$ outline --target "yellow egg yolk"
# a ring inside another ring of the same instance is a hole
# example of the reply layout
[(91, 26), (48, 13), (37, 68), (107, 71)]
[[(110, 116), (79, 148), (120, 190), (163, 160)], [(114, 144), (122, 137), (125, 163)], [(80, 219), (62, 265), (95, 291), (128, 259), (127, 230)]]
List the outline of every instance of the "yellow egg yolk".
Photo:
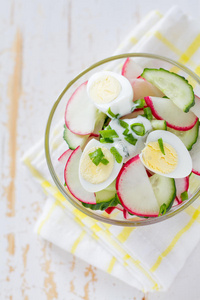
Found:
[(95, 81), (90, 88), (89, 95), (90, 93), (90, 96), (93, 100), (95, 102), (98, 104), (108, 103), (112, 101), (117, 98), (121, 91), (121, 85), (117, 79), (112, 76), (108, 75), (104, 75)]
[(175, 170), (177, 166), (178, 162), (178, 157), (177, 153), (174, 148), (170, 145), (166, 143), (164, 143), (163, 142), (165, 155), (162, 153), (159, 145), (157, 141), (155, 141), (147, 144), (147, 145), (142, 151), (142, 156), (144, 163), (146, 167), (156, 172), (159, 172), (164, 174), (168, 174)]
[(113, 156), (107, 148), (103, 147), (101, 147), (101, 149), (104, 155), (104, 158), (108, 160), (109, 162), (106, 166), (102, 163), (100, 163), (96, 166), (92, 161), (89, 156), (89, 154), (93, 152), (99, 148), (100, 147), (93, 147), (90, 149), (85, 153), (83, 155), (81, 159), (80, 166), (80, 173), (83, 178), (87, 181), (93, 184), (97, 184), (103, 182), (108, 179), (113, 169), (114, 165), (114, 158)]

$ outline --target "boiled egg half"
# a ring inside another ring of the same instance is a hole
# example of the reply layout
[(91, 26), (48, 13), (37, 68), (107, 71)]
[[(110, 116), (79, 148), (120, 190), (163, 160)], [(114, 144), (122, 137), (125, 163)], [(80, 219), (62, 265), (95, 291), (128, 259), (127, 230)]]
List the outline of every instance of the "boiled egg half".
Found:
[[(84, 189), (90, 192), (97, 192), (104, 189), (112, 183), (117, 176), (123, 164), (123, 159), (119, 164), (115, 159), (113, 155), (110, 151), (110, 149), (114, 144), (103, 144), (96, 140), (92, 138), (86, 146), (82, 154), (79, 165), (79, 179), (81, 184)], [(105, 164), (101, 162), (96, 165), (91, 158), (91, 154), (98, 150), (99, 152), (99, 148), (103, 155), (103, 159), (106, 159), (108, 162)]]
[(140, 159), (146, 168), (153, 172), (167, 177), (174, 178), (183, 178), (187, 176), (191, 173), (192, 169), (192, 160), (190, 155), (187, 149), (181, 140), (177, 136), (170, 132), (163, 130), (155, 130), (148, 135), (145, 146), (140, 155)]
[(102, 71), (96, 73), (89, 78), (87, 85), (87, 90), (89, 97), (97, 108), (101, 111), (108, 114), (108, 109), (110, 109), (115, 115), (118, 114), (121, 116), (125, 115), (131, 112), (131, 109), (133, 105), (133, 90), (131, 85), (127, 78), (121, 75), (114, 72), (108, 71)]

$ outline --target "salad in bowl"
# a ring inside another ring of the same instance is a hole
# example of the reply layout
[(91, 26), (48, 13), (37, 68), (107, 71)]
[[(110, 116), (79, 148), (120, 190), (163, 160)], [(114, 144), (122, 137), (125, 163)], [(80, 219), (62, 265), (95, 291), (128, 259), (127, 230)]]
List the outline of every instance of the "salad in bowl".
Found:
[(141, 53), (131, 53), (109, 58), (95, 64), (80, 74), (68, 84), (54, 105), (50, 114), (47, 126), (45, 140), (45, 148), (48, 165), (52, 176), (57, 186), (67, 200), (84, 213), (99, 220), (117, 225), (132, 226), (151, 224), (163, 220), (176, 214), (184, 209), (189, 205), (199, 196), (200, 178), (200, 142), (199, 129), (200, 107), (200, 79), (190, 70), (178, 63), (164, 57)]

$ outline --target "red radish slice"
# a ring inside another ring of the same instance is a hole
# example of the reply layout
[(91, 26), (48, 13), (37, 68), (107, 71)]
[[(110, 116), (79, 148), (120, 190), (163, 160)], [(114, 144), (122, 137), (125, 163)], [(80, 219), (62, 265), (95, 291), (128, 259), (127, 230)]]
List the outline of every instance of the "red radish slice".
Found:
[(199, 119), (200, 117), (200, 98), (199, 97), (195, 95), (195, 105), (190, 108), (190, 112), (191, 110)]
[(69, 158), (73, 151), (74, 150), (69, 149), (65, 151), (58, 159), (58, 161), (65, 165), (66, 165), (67, 162)]
[(116, 188), (118, 196), (124, 208), (133, 214), (140, 216), (147, 216), (151, 217), (158, 216), (159, 212), (159, 207), (150, 182), (146, 172), (146, 170), (139, 157), (139, 154), (125, 163), (120, 172), (117, 178), (116, 184)]
[(131, 84), (134, 92), (134, 96), (133, 101), (144, 98), (144, 97), (149, 96), (163, 97), (164, 95), (161, 91), (145, 79), (141, 77), (138, 78), (133, 80), (132, 80)]
[(179, 109), (171, 100), (166, 98), (152, 97), (144, 97), (145, 101), (147, 105), (151, 108), (152, 113), (155, 118), (159, 120), (166, 120), (167, 126), (174, 129), (182, 131), (185, 131), (190, 129), (194, 127), (194, 126), (198, 120), (198, 118), (191, 112), (186, 113)]
[(182, 202), (181, 195), (183, 192), (187, 192), (189, 187), (189, 176), (188, 176), (184, 178), (175, 178), (176, 194), (177, 201), (180, 203)]
[(192, 172), (197, 175), (200, 176), (200, 129), (199, 131), (199, 135), (196, 142), (193, 146), (190, 152), (191, 157), (192, 159), (192, 163), (193, 167)]
[(111, 214), (115, 209), (117, 207), (108, 207), (105, 211), (107, 214)]
[(85, 190), (82, 186), (79, 180), (79, 164), (82, 153), (80, 146), (73, 151), (68, 160), (64, 171), (64, 175), (66, 184), (70, 192), (74, 197), (82, 202), (92, 204), (96, 204), (96, 198), (94, 193), (91, 193)]
[(117, 204), (117, 206), (112, 207), (108, 207), (105, 211), (109, 214), (110, 214), (114, 211), (113, 210), (117, 209), (121, 211), (122, 211), (125, 209), (121, 206), (123, 205)]
[(172, 207), (176, 206), (182, 203), (182, 201), (180, 202), (177, 197), (174, 199), (174, 201)]
[(72, 132), (79, 135), (88, 135), (92, 133), (94, 129), (97, 117), (98, 117), (98, 111), (97, 109), (89, 98), (87, 92), (87, 82), (84, 83), (78, 87), (72, 95), (67, 104), (65, 114), (65, 123), (68, 129)]
[(130, 82), (131, 83), (133, 82), (131, 81), (137, 78), (137, 77), (141, 75), (143, 71), (142, 67), (134, 62), (131, 58), (127, 58), (122, 68), (122, 75), (126, 77)]
[(144, 114), (144, 110), (142, 109), (135, 109), (133, 112), (122, 117), (120, 118), (123, 119), (131, 119), (135, 118), (140, 115), (143, 115)]

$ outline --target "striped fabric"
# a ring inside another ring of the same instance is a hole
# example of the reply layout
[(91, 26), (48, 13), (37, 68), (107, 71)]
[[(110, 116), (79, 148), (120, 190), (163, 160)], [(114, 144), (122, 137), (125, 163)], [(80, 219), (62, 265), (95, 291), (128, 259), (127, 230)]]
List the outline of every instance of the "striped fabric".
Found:
[[(86, 216), (71, 205), (56, 188), (51, 179), (46, 165), (43, 145), (43, 141), (38, 144), (24, 155), (23, 160), (46, 194), (53, 196), (48, 198), (42, 214), (35, 227), (36, 232), (44, 238), (93, 265), (105, 271), (131, 285), (145, 292), (149, 291), (166, 290), (170, 285), (199, 241), (200, 223), (200, 203), (199, 199), (182, 213), (162, 223), (140, 228), (125, 228), (98, 222)], [(130, 34), (119, 47), (115, 54), (126, 52), (147, 52), (165, 55), (187, 65), (200, 75), (200, 24), (182, 12), (179, 8), (174, 7), (164, 17), (157, 11), (151, 12)], [(194, 175), (191, 179), (193, 183), (193, 189), (200, 183), (200, 178)]]

